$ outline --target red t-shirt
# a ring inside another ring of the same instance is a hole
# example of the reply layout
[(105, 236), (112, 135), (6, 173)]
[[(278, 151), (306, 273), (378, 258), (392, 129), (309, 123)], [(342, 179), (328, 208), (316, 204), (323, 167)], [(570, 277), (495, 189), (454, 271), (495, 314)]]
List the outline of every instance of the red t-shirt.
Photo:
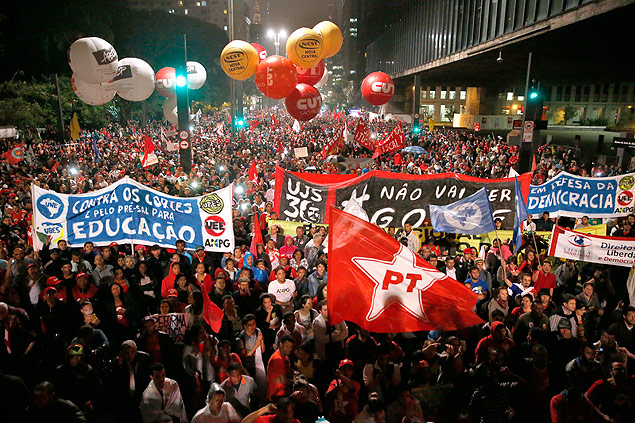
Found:
[(267, 370), (267, 398), (271, 401), (273, 397), (287, 396), (291, 394), (290, 380), (288, 379), (286, 384), (278, 380), (280, 376), (287, 376), (287, 379), (291, 372), (290, 362), (288, 357), (282, 355), (279, 350), (274, 352), (269, 360)]
[[(358, 404), (361, 387), (360, 383), (356, 381), (352, 381), (354, 386), (353, 389), (346, 392), (342, 391), (334, 394), (331, 398), (330, 411), (328, 418), (329, 422), (334, 423), (351, 423), (358, 413)], [(344, 384), (340, 381), (342, 380), (336, 379), (331, 382), (327, 391), (327, 396), (333, 390)]]
[(534, 283), (534, 288), (537, 293), (543, 288), (552, 289), (556, 289), (556, 280), (555, 275), (551, 273), (547, 273), (546, 276), (543, 271), (538, 271), (538, 278), (535, 284)]
[[(264, 415), (257, 418), (254, 423), (276, 423), (275, 419), (276, 415), (275, 414), (272, 414), (268, 415)], [(293, 422), (288, 422), (291, 423), (300, 423), (298, 419), (293, 419)]]

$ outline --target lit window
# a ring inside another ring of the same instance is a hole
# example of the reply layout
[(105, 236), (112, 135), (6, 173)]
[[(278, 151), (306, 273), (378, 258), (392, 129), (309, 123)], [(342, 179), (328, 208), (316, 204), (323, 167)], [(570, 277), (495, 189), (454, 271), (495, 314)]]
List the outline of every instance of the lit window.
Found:
[(433, 90), (432, 89), (429, 93), (429, 99), (435, 99), (436, 92)]
[(223, 28), (226, 32), (228, 30), (228, 26), (224, 26)]
[(509, 101), (513, 101), (514, 95), (514, 93), (512, 92), (507, 92), (507, 100)]
[(456, 91), (454, 87), (451, 87), (449, 91), (449, 99), (455, 99), (456, 97)]
[(518, 101), (524, 101), (524, 96), (518, 96)]
[(466, 98), (466, 91), (462, 90), (461, 92), (460, 90), (460, 100), (465, 100)]
[(188, 9), (184, 9), (184, 14), (187, 15), (188, 15), (188, 11), (189, 13)]
[(207, 6), (207, 2), (204, 0), (200, 2), (200, 4), (202, 7), (206, 7)]
[(447, 94), (446, 90), (441, 90), (440, 94), (440, 98), (442, 99), (446, 99), (446, 96)]
[(355, 23), (359, 20), (356, 18), (350, 18), (349, 21), (351, 23)]
[(228, 13), (226, 8), (225, 10), (224, 8), (224, 14), (227, 14)]
[(351, 33), (351, 37), (357, 37), (357, 33)]
[(354, 70), (350, 70), (350, 74), (354, 74), (357, 72)]
[(179, 1), (179, 6), (183, 6), (183, 1)]

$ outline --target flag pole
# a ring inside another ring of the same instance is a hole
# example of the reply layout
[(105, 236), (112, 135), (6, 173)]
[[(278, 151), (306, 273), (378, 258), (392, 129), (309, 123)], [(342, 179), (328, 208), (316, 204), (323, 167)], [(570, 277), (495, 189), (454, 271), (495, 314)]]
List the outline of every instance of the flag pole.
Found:
[(538, 259), (540, 267), (541, 266), (542, 266), (541, 260), (540, 259), (540, 255), (538, 250), (537, 243), (535, 237), (535, 232), (532, 231), (532, 236), (534, 244), (535, 250), (536, 248), (536, 255)]
[(506, 271), (506, 263), (503, 257), (502, 252), (502, 242), (498, 234), (497, 228), (495, 226), (495, 235), (497, 240), (498, 238), (499, 242), (499, 251), (503, 269), (504, 277), (505, 280), (507, 280)]

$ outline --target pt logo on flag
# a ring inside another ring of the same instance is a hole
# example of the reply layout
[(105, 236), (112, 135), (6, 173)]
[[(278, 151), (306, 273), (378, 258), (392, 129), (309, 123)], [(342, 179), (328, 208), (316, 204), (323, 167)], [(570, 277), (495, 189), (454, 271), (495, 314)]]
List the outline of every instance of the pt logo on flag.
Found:
[(376, 319), (391, 305), (395, 303), (402, 307), (411, 315), (423, 321), (428, 322), (423, 306), (421, 293), (431, 287), (439, 279), (432, 277), (425, 277), (421, 275), (429, 272), (429, 270), (416, 264), (416, 255), (402, 245), (391, 261), (385, 261), (360, 257), (354, 257), (350, 260), (374, 282), (374, 287), (371, 307), (366, 316), (367, 321), (372, 321)]

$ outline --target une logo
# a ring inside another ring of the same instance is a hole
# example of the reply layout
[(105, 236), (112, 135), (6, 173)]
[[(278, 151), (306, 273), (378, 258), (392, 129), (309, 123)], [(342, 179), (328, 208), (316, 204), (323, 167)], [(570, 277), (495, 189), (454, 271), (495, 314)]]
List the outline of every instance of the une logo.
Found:
[(297, 108), (300, 110), (313, 110), (321, 106), (321, 102), (320, 98), (316, 97), (315, 98), (301, 99), (297, 101)]
[(394, 92), (394, 84), (387, 83), (383, 82), (373, 82), (371, 86), (371, 90), (376, 93), (378, 93), (389, 94)]
[(55, 196), (51, 194), (46, 194), (37, 199), (37, 208), (40, 213), (50, 219), (55, 219), (61, 216), (64, 210), (63, 203)]

